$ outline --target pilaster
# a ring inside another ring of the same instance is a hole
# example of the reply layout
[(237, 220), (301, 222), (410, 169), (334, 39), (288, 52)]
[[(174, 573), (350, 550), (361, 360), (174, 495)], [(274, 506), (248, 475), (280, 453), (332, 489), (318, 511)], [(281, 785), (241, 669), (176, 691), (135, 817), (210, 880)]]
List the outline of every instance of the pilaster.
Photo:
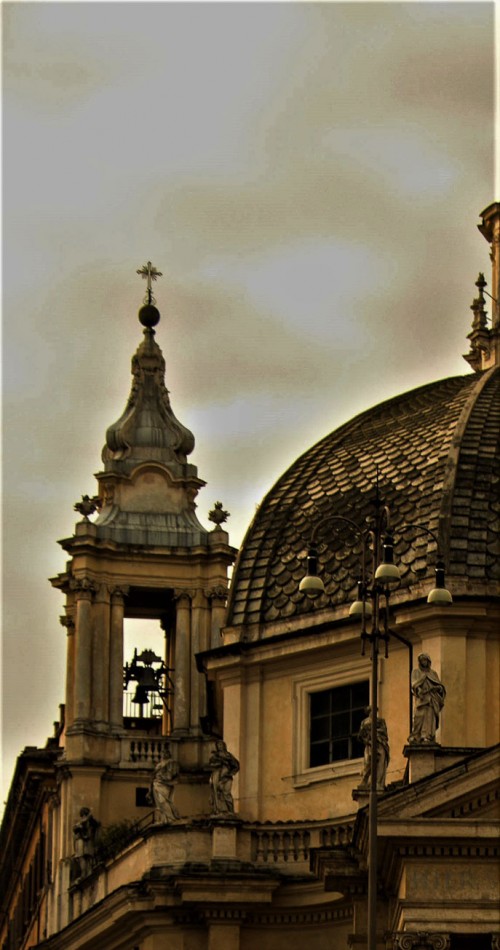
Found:
[(72, 580), (71, 587), (75, 593), (76, 599), (75, 661), (74, 706), (74, 724), (88, 722), (91, 714), (91, 694), (90, 689), (92, 673), (92, 604), (96, 589), (95, 585), (87, 576)]
[(191, 667), (191, 599), (194, 592), (182, 589), (175, 590), (176, 604), (175, 652), (175, 681), (173, 711), (173, 736), (185, 735), (189, 733), (190, 717)]
[(124, 610), (124, 598), (128, 591), (127, 587), (120, 586), (111, 588), (110, 593), (110, 626), (109, 649), (109, 719), (112, 732), (121, 731), (123, 727), (123, 673), (124, 659), (123, 636)]
[(73, 614), (73, 610), (67, 608), (65, 615), (59, 617), (61, 625), (65, 627), (67, 632), (66, 657), (66, 680), (65, 703), (65, 726), (66, 730), (72, 726), (74, 719), (74, 705), (75, 701), (74, 692), (75, 670), (75, 624)]

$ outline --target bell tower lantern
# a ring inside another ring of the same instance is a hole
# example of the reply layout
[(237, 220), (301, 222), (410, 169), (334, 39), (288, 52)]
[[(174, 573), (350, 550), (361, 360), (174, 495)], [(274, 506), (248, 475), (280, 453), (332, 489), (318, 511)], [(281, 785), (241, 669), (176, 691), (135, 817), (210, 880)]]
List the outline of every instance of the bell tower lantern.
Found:
[(220, 630), (224, 619), (228, 568), (236, 555), (223, 528), (220, 503), (209, 516), (214, 530), (205, 529), (196, 516), (195, 496), (204, 484), (188, 459), (194, 448), (194, 436), (174, 415), (165, 381), (165, 361), (154, 332), (161, 318), (152, 293), (152, 282), (161, 275), (150, 262), (137, 272), (147, 280), (147, 293), (139, 314), (144, 336), (132, 359), (132, 386), (123, 414), (108, 428), (102, 453), (103, 468), (96, 476), (99, 490), (94, 498), (84, 497), (75, 507), (82, 515), (72, 536), (60, 542), (69, 558), (65, 570), (50, 582), (66, 595), (63, 623), (67, 631), (65, 758), (74, 780), (80, 768), (95, 777), (93, 796), (87, 782), (85, 803), (106, 811), (99, 788), (100, 777), (117, 769), (123, 781), (131, 768), (131, 781), (137, 782), (137, 761), (131, 753), (141, 738), (141, 721), (133, 729), (123, 713), (124, 675), (131, 672), (124, 655), (123, 634), (126, 618), (155, 619), (163, 630), (165, 647), (160, 666), (151, 667), (151, 651), (146, 651), (145, 678), (138, 694), (145, 698), (154, 673), (165, 705), (163, 714), (145, 734), (142, 748), (153, 752), (149, 763), (147, 753), (143, 764), (150, 768), (161, 753), (161, 742), (167, 742), (180, 767), (193, 773), (205, 766), (214, 725), (204, 675), (197, 671), (196, 653), (220, 645)]

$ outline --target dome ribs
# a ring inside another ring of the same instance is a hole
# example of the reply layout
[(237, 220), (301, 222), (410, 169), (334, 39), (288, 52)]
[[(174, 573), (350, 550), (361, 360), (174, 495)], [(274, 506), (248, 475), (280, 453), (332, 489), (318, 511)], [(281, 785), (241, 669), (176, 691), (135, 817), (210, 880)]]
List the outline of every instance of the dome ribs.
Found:
[[(227, 625), (262, 624), (308, 613), (313, 609), (309, 600), (298, 593), (298, 585), (305, 569), (305, 559), (313, 527), (327, 515), (343, 514), (362, 526), (372, 507), (378, 469), (380, 496), (390, 506), (396, 538), (395, 554), (402, 572), (402, 588), (410, 588), (419, 577), (433, 577), (435, 544), (429, 537), (415, 531), (397, 531), (407, 522), (423, 523), (440, 536), (451, 557), (448, 573), (467, 573), (473, 581), (489, 578), (498, 570), (494, 531), (499, 519), (498, 486), (498, 409), (493, 392), (498, 389), (498, 370), (495, 384), (479, 386), (477, 374), (441, 380), (385, 402), (352, 419), (308, 450), (281, 477), (262, 502), (244, 540), (234, 573)], [(360, 567), (360, 551), (353, 537), (337, 526), (318, 533), (319, 567), (327, 592), (314, 607), (347, 604), (353, 596)]]

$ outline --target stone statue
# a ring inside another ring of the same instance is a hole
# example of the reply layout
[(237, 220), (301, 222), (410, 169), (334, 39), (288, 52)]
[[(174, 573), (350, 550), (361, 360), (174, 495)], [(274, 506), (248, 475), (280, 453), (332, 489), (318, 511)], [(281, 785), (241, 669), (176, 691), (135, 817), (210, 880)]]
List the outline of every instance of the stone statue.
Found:
[(80, 815), (79, 819), (73, 826), (74, 851), (71, 874), (72, 879), (77, 879), (85, 876), (91, 872), (94, 863), (97, 835), (100, 824), (93, 816), (90, 808), (83, 806), (80, 810)]
[[(390, 759), (388, 735), (386, 722), (383, 718), (377, 717), (377, 750), (376, 773), (376, 782), (377, 790), (383, 790), (385, 786), (387, 769)], [(360, 787), (369, 787), (371, 779), (372, 757), (372, 750), (371, 745), (372, 739), (371, 732), (372, 726), (371, 705), (365, 708), (366, 717), (361, 723), (358, 738), (364, 745), (364, 769)]]
[(217, 740), (215, 748), (210, 756), (209, 763), (211, 771), (210, 781), (211, 789), (211, 802), (212, 814), (234, 814), (234, 804), (231, 790), (234, 775), (239, 771), (239, 761), (227, 750), (226, 743), (222, 740)]
[(156, 810), (160, 817), (160, 821), (166, 823), (170, 823), (179, 819), (179, 814), (173, 803), (173, 797), (176, 783), (179, 771), (178, 763), (170, 756), (162, 758), (155, 768), (152, 781), (150, 794)]
[(431, 659), (429, 655), (423, 653), (418, 656), (418, 668), (412, 671), (411, 678), (411, 690), (414, 697), (414, 710), (413, 727), (408, 741), (413, 744), (428, 743), (436, 743), (435, 736), (439, 723), (439, 716), (444, 704), (446, 691), (437, 674), (431, 667)]

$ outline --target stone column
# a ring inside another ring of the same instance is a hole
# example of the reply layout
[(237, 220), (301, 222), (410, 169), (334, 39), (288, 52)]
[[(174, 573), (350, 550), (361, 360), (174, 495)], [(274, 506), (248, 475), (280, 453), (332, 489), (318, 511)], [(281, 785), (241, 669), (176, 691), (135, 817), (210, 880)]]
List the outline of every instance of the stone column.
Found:
[(100, 584), (95, 597), (94, 607), (92, 681), (92, 718), (101, 729), (107, 729), (109, 722), (109, 674), (110, 652), (110, 595), (108, 585)]
[(207, 592), (211, 602), (211, 620), (210, 643), (211, 648), (222, 646), (221, 630), (225, 623), (228, 589), (221, 585), (213, 588)]
[(190, 713), (191, 671), (191, 591), (179, 589), (175, 591), (176, 603), (174, 697), (173, 696), (173, 734), (185, 734), (189, 733)]
[(190, 720), (191, 733), (201, 734), (200, 717), (206, 716), (206, 688), (204, 675), (197, 670), (195, 655), (208, 647), (208, 633), (209, 605), (205, 592), (199, 589), (195, 593), (192, 606), (191, 623), (191, 687)]
[(116, 587), (111, 590), (111, 608), (109, 654), (109, 717), (112, 731), (119, 731), (123, 729), (123, 669), (124, 663), (123, 648), (124, 598), (129, 588)]
[(68, 612), (67, 614), (60, 617), (60, 623), (67, 629), (66, 673), (65, 696), (65, 728), (68, 729), (74, 723), (74, 689), (75, 667), (75, 623), (72, 615)]
[(95, 591), (95, 586), (89, 578), (78, 578), (73, 580), (72, 587), (75, 591), (76, 599), (75, 659), (74, 712), (74, 718), (76, 722), (88, 721), (90, 717), (92, 674), (92, 601)]

